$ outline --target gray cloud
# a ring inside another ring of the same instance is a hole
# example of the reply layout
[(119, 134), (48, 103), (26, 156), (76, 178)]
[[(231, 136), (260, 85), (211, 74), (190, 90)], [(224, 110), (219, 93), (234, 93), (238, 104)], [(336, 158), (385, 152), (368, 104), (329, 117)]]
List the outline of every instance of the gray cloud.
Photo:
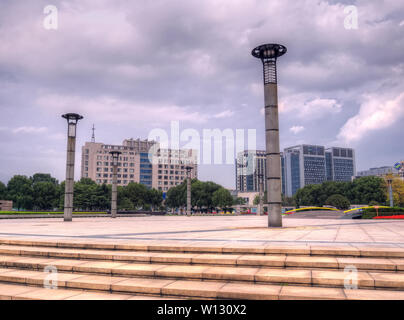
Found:
[[(60, 117), (61, 112), (70, 110), (82, 113), (86, 117), (80, 124), (78, 146), (90, 139), (92, 122), (96, 124), (97, 139), (106, 143), (118, 143), (128, 137), (147, 137), (149, 131), (155, 127), (169, 128), (169, 120), (179, 120), (182, 128), (257, 128), (257, 146), (262, 148), (264, 125), (261, 112), (263, 98), (260, 62), (250, 56), (252, 47), (265, 42), (279, 42), (288, 46), (288, 53), (279, 60), (279, 101), (285, 107), (281, 114), (281, 143), (283, 147), (297, 143), (350, 144), (357, 149), (358, 168), (390, 164), (398, 160), (397, 149), (402, 148), (400, 137), (393, 138), (403, 107), (399, 98), (403, 92), (404, 60), (402, 54), (404, 48), (404, 4), (392, 0), (380, 2), (360, 1), (241, 1), (198, 1), (186, 0), (124, 1), (88, 0), (52, 1), (59, 10), (59, 30), (45, 30), (42, 25), (44, 8), (49, 1), (17, 1), (0, 2), (0, 128), (9, 128), (0, 132), (0, 147), (5, 151), (1, 156), (0, 180), (7, 181), (11, 175), (21, 172), (31, 174), (37, 171), (48, 171), (63, 181), (65, 123)], [(380, 104), (386, 99), (398, 102), (388, 116), (389, 124), (380, 128), (375, 137), (370, 126), (363, 125), (372, 109), (365, 97), (371, 95), (380, 98)], [(234, 166), (201, 166), (200, 178), (216, 180), (230, 187), (234, 185)], [(358, 6), (359, 26), (358, 30), (345, 30), (344, 25), (344, 6), (352, 4)], [(354, 131), (361, 134), (355, 141), (345, 138)], [(296, 134), (288, 129), (299, 125), (306, 129)], [(19, 128), (25, 128), (25, 135), (10, 134)], [(47, 128), (38, 133), (32, 128)], [(389, 144), (381, 143), (390, 136)], [(379, 156), (370, 157), (373, 152)]]

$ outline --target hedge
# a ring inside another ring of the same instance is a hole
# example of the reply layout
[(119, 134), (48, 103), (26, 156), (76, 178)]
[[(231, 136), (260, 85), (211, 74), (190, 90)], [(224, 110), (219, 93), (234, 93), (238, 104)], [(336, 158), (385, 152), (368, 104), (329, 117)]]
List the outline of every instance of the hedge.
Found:
[(378, 212), (378, 216), (383, 216), (400, 215), (404, 215), (404, 208), (397, 207), (394, 207), (390, 208), (380, 208), (376, 210), (375, 208), (369, 208), (363, 209), (362, 219), (371, 219), (376, 216), (377, 216), (377, 210)]
[[(31, 215), (29, 214), (38, 215), (59, 214), (63, 214), (65, 212), (49, 212), (51, 211), (44, 212), (40, 212), (22, 211), (0, 211), (0, 215)], [(107, 214), (107, 212), (73, 212), (73, 214)]]

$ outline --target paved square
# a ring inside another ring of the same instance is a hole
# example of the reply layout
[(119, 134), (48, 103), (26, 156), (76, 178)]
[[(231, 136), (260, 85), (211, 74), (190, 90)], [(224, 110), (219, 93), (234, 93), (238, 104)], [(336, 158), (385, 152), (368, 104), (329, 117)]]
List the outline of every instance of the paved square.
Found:
[(294, 247), (304, 247), (310, 245), (315, 245), (319, 247), (328, 246), (347, 248), (352, 248), (351, 253), (357, 247), (404, 247), (404, 221), (396, 220), (383, 221), (369, 220), (321, 219), (297, 219), (283, 218), (283, 228), (266, 228), (267, 222), (266, 216), (169, 216), (149, 216), (151, 217), (91, 218), (77, 218), (72, 222), (65, 222), (60, 218), (42, 219), (9, 219), (0, 221), (1, 225), (0, 238), (7, 238), (36, 239), (40, 241), (49, 240), (83, 242), (94, 242), (122, 244), (146, 243), (150, 245), (195, 246), (213, 247), (218, 245), (230, 247), (258, 247), (262, 248), (268, 245), (274, 246), (278, 245)]

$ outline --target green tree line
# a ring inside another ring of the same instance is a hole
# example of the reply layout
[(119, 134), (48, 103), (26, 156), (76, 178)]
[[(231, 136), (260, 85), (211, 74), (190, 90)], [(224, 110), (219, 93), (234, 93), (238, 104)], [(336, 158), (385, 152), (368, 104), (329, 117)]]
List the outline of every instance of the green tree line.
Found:
[(351, 204), (376, 204), (385, 205), (387, 200), (386, 193), (387, 186), (384, 179), (379, 177), (370, 176), (368, 177), (361, 177), (356, 179), (351, 182), (341, 182), (329, 181), (314, 185), (308, 185), (298, 190), (293, 198), (297, 207), (302, 206), (315, 206), (332, 205), (339, 204), (336, 206), (343, 209)]
[[(210, 181), (206, 182), (200, 181), (196, 179), (191, 179), (191, 206), (199, 210), (206, 209), (220, 208), (224, 209), (236, 204), (242, 204), (245, 202), (240, 198), (234, 198), (229, 191), (220, 185)], [(186, 207), (186, 198), (187, 184), (185, 180), (183, 183), (168, 190), (165, 204), (170, 208), (182, 208)]]
[[(0, 200), (13, 200), (13, 207), (19, 210), (43, 210), (50, 211), (63, 209), (64, 203), (64, 198), (65, 182), (60, 183), (54, 178), (50, 174), (37, 173), (30, 177), (22, 175), (16, 175), (11, 178), (6, 185), (0, 181)], [(110, 209), (111, 190), (111, 185), (103, 184), (99, 185), (89, 178), (83, 178), (74, 183), (74, 209), (79, 211), (88, 210), (90, 211), (99, 210), (105, 211)], [(118, 186), (118, 209), (123, 210), (143, 210), (158, 209), (161, 207), (163, 200), (162, 192), (154, 189), (149, 189), (145, 186), (137, 183), (131, 183), (125, 187)]]

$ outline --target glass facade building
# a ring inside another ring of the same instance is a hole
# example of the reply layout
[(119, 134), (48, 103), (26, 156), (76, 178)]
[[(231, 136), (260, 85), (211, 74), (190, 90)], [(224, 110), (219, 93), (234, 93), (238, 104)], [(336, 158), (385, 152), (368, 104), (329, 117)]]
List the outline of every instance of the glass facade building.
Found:
[(324, 146), (312, 145), (299, 145), (284, 149), (285, 177), (285, 196), (292, 196), (301, 188), (307, 185), (314, 184), (320, 184), (325, 181), (351, 181), (356, 172), (354, 150), (349, 148), (339, 148), (333, 147), (326, 150)]

